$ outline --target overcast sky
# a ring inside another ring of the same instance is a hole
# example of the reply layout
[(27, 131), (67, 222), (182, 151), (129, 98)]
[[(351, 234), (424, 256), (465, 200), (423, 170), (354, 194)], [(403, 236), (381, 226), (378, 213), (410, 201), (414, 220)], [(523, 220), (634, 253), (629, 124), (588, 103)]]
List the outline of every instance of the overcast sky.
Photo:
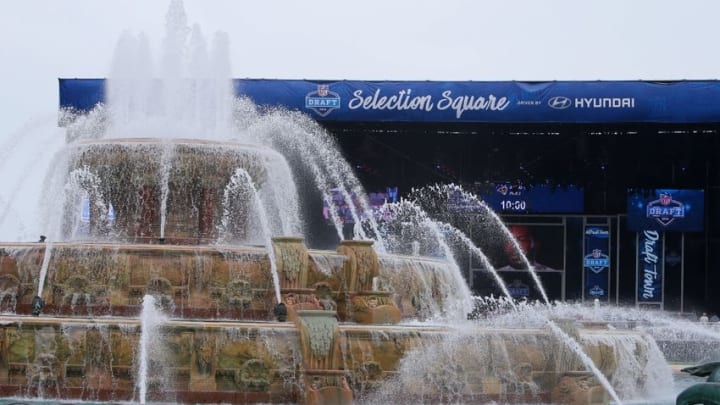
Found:
[[(246, 78), (392, 80), (475, 80), (716, 79), (720, 74), (718, 42), (720, 35), (720, 1), (714, 0), (436, 0), (371, 0), (353, 1), (331, 0), (184, 0), (189, 25), (198, 23), (207, 37), (220, 30), (229, 34), (234, 77)], [(3, 91), (0, 100), (0, 140), (39, 116), (54, 114), (57, 107), (57, 77), (107, 77), (114, 47), (122, 31), (146, 33), (154, 50), (160, 48), (168, 0), (0, 0), (0, 74)]]

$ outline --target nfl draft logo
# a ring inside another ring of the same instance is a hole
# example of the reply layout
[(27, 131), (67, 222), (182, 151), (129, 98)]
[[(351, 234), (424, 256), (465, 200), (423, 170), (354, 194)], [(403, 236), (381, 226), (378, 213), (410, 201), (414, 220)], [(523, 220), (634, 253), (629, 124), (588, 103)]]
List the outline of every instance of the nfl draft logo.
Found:
[(597, 285), (596, 285), (590, 289), (589, 292), (590, 295), (596, 297), (603, 296), (605, 295), (605, 291)]
[(685, 208), (682, 202), (672, 199), (672, 195), (668, 193), (660, 193), (659, 198), (648, 203), (646, 209), (646, 214), (647, 218), (655, 218), (662, 226), (667, 226), (677, 218), (684, 218), (685, 214)]
[(591, 254), (586, 255), (584, 259), (584, 266), (592, 271), (597, 274), (603, 271), (604, 269), (609, 267), (609, 259), (608, 255), (602, 253), (601, 249), (594, 249)]
[(312, 110), (321, 117), (325, 117), (335, 109), (340, 108), (340, 104), (341, 100), (338, 94), (329, 90), (329, 85), (318, 85), (316, 90), (306, 94), (305, 99), (305, 108)]

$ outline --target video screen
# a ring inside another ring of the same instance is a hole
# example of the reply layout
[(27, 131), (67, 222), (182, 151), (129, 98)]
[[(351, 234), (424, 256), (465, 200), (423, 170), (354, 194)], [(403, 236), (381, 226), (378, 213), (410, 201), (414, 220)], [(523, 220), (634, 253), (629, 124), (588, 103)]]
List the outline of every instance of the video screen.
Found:
[(665, 231), (696, 232), (702, 231), (704, 227), (704, 190), (700, 189), (629, 189), (627, 203), (627, 228), (636, 231), (650, 230)]
[(497, 212), (508, 213), (538, 213), (582, 213), (584, 209), (584, 189), (573, 185), (559, 186), (553, 186), (545, 184), (533, 185), (525, 185), (509, 183), (495, 183), (490, 190), (482, 193), (480, 197), (490, 208)]
[[(487, 230), (479, 229), (473, 232), (473, 240), (482, 250), (490, 263), (504, 281), (510, 295), (516, 299), (526, 298), (533, 299), (541, 299), (541, 291), (527, 269), (527, 265), (520, 252), (522, 252), (535, 271), (550, 299), (559, 299), (562, 294), (561, 275), (564, 269), (564, 227), (559, 225), (521, 224), (508, 224), (507, 228), (517, 242), (519, 249), (507, 238), (493, 231), (493, 237), (488, 237)], [(470, 253), (470, 267), (473, 271), (473, 289), (479, 295), (500, 294), (496, 283), (479, 258)]]
[[(380, 209), (385, 203), (393, 203), (397, 202), (399, 198), (398, 187), (387, 187), (382, 191), (373, 191), (368, 193), (367, 196), (371, 209), (376, 210)], [(330, 189), (330, 195), (332, 202), (336, 209), (341, 221), (345, 224), (352, 224), (355, 222), (351, 212), (350, 206), (347, 202), (345, 197), (340, 189)], [(331, 222), (332, 218), (330, 206), (325, 200), (323, 203), (323, 216), (327, 221)], [(355, 207), (359, 207), (360, 205), (356, 195), (350, 197)], [(361, 217), (360, 220), (365, 219)]]
[[(481, 235), (474, 235), (474, 239), (485, 253), (489, 261), (497, 271), (512, 271), (527, 272), (527, 265), (519, 251), (525, 256), (536, 272), (547, 272), (562, 271), (564, 266), (564, 227), (558, 225), (518, 224), (508, 224), (507, 228), (509, 232), (517, 242), (517, 248), (509, 238), (498, 235), (491, 238)], [(471, 267), (478, 269), (483, 268), (476, 258), (471, 258)]]

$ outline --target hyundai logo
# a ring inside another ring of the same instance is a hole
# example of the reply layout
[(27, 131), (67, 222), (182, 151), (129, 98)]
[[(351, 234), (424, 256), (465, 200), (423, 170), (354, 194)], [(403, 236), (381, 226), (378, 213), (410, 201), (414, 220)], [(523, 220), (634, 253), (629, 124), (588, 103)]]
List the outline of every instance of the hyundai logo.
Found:
[(572, 103), (571, 99), (567, 97), (561, 96), (558, 96), (551, 98), (548, 100), (548, 104), (551, 108), (556, 109), (566, 109), (570, 107)]

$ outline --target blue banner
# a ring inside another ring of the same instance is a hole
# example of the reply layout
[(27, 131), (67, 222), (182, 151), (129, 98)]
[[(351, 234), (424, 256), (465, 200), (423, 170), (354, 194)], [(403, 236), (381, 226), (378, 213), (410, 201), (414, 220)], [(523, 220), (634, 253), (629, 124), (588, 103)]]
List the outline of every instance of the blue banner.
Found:
[(646, 230), (638, 233), (637, 258), (638, 258), (637, 293), (637, 301), (640, 303), (649, 303), (662, 304), (663, 300), (663, 278), (664, 274), (663, 257), (663, 233), (655, 230)]
[[(383, 81), (323, 81), (256, 79), (233, 79), (235, 95), (248, 97), (260, 106), (279, 107), (306, 113), (319, 121), (376, 122), (497, 123), (720, 123), (720, 83), (716, 81), (647, 82), (637, 81), (481, 82)], [(60, 79), (60, 107), (85, 112), (104, 99), (104, 79)]]
[(608, 301), (610, 257), (609, 253), (610, 243), (609, 227), (606, 225), (586, 225), (584, 233), (585, 237), (584, 245), (585, 249), (583, 261), (584, 275), (584, 295), (585, 299), (597, 299), (601, 301)]
[(59, 105), (61, 109), (67, 109), (82, 112), (88, 112), (98, 104), (104, 102), (105, 96), (105, 79), (59, 79)]

